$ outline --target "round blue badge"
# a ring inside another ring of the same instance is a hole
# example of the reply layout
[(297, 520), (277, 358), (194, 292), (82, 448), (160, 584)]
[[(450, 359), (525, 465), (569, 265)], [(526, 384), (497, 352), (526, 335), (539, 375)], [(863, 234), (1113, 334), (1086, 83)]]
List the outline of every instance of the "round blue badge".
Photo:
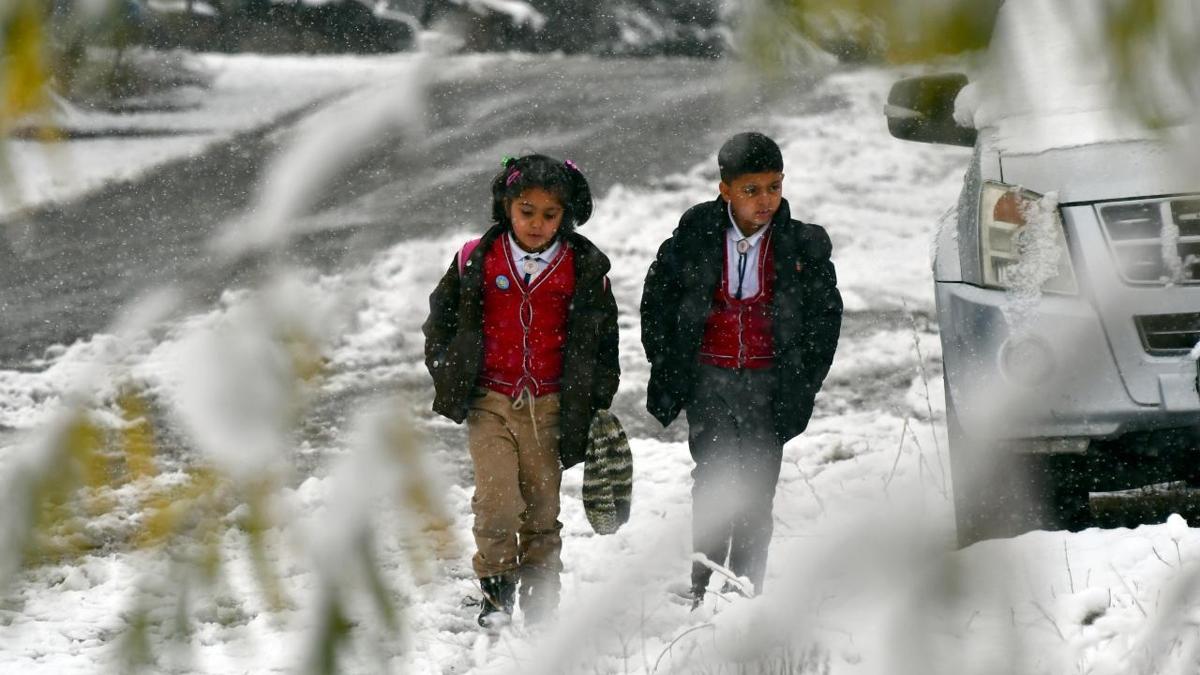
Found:
[(504, 275), (498, 275), (495, 280), (496, 287), (502, 290), (507, 290), (510, 286), (510, 281), (508, 277)]

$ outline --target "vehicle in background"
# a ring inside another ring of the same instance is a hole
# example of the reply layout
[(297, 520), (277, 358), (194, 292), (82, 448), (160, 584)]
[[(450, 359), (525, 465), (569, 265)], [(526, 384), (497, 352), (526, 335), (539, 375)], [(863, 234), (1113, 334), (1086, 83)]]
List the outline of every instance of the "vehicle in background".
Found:
[(1122, 81), (1114, 50), (1096, 53), (1094, 37), (1105, 35), (1101, 5), (1084, 0), (1009, 0), (1000, 10), (984, 69), (971, 82), (962, 74), (923, 76), (895, 83), (886, 109), (891, 135), (904, 140), (975, 147), (957, 207), (938, 230), (933, 264), (936, 310), (943, 351), (947, 423), (959, 544), (1036, 529), (1081, 529), (1090, 523), (1089, 493), (1180, 480), (1200, 484), (1198, 357), (1200, 350), (1200, 182), (1184, 151), (1198, 141), (1187, 93), (1176, 86), (1170, 61), (1139, 63), (1138, 79)]

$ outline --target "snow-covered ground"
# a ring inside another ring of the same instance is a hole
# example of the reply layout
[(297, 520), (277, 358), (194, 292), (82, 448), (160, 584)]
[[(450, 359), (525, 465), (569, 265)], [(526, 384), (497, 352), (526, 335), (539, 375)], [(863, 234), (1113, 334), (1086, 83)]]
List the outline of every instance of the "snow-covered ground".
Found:
[[(267, 506), (273, 518), (261, 541), (244, 505), (216, 518), (220, 574), (211, 580), (179, 562), (185, 551), (120, 546), (153, 526), (153, 498), (186, 481), (180, 468), (128, 482), (108, 496), (107, 516), (78, 515), (78, 534), (100, 550), (24, 569), (0, 599), (0, 672), (104, 673), (144, 643), (158, 664), (151, 671), (210, 673), (292, 671), (320, 661), (315, 636), (330, 624), (329, 588), (341, 588), (348, 639), (337, 653), (339, 672), (578, 672), (1055, 673), (1193, 672), (1198, 643), (1194, 613), (1177, 610), (1194, 595), (1200, 538), (1179, 521), (1133, 530), (1038, 532), (954, 551), (936, 335), (902, 321), (867, 326), (844, 337), (817, 414), (805, 435), (788, 444), (776, 499), (776, 531), (764, 597), (750, 600), (712, 598), (699, 612), (671, 600), (670, 589), (686, 579), (690, 520), (690, 469), (686, 444), (635, 437), (634, 516), (615, 536), (595, 537), (582, 514), (580, 469), (568, 471), (563, 482), (564, 561), (566, 568), (560, 619), (545, 630), (515, 628), (489, 642), (461, 601), (476, 591), (470, 571), (470, 489), (428, 462), (438, 457), (371, 458), (365, 437), (428, 401), (384, 401), (387, 411), (349, 421), (334, 441), (335, 465), (311, 477), (293, 473)], [(28, 433), (51, 422), (63, 394), (75, 387), (92, 362), (117, 362), (118, 381), (141, 383), (188, 425), (222, 391), (222, 370), (262, 368), (265, 381), (279, 366), (254, 332), (225, 343), (231, 327), (284, 317), (288, 326), (325, 344), (324, 377), (316, 385), (325, 395), (423, 378), (420, 330), (426, 296), (469, 232), (450, 233), (434, 240), (407, 241), (377, 255), (366, 269), (319, 278), (301, 273), (258, 291), (230, 292), (213, 311), (125, 341), (103, 336), (50, 351), (35, 372), (0, 371), (0, 424)], [(895, 71), (875, 68), (834, 73), (816, 85), (813, 94), (843, 102), (831, 112), (771, 119), (769, 129), (782, 142), (794, 215), (828, 227), (848, 310), (865, 317), (931, 309), (930, 236), (941, 213), (955, 200), (968, 150), (900, 143), (886, 134), (881, 108)], [(637, 304), (645, 268), (687, 205), (712, 197), (716, 183), (715, 160), (683, 168), (657, 186), (617, 186), (599, 199), (584, 231), (614, 259), (613, 286), (621, 307), (623, 395), (644, 392), (647, 370), (638, 338)], [(284, 63), (269, 79), (287, 101), (258, 103), (279, 115), (302, 89), (310, 102), (348, 84), (339, 71), (397, 68), (404, 62), (321, 60), (329, 87), (315, 94), (308, 72), (286, 60), (225, 60), (233, 79), (217, 84), (235, 111), (237, 97), (272, 99), (252, 78)], [(357, 525), (368, 525), (392, 622), (356, 566)], [(245, 470), (256, 456), (290, 462), (298, 451), (284, 448), (277, 455), (227, 452), (212, 459), (229, 470)], [(423, 493), (438, 504), (449, 525), (429, 529), (410, 518)], [(102, 385), (100, 424), (122, 430), (116, 383)], [(205, 350), (224, 343), (229, 359), (203, 374), (190, 367)], [(33, 443), (0, 447), (0, 465), (10, 478)], [(437, 436), (451, 426), (440, 420), (419, 417), (419, 430)], [(44, 199), (72, 195), (94, 183), (80, 179)], [(272, 568), (280, 602), (274, 603), (262, 567)], [(877, 393), (868, 407), (839, 391)], [(263, 123), (265, 116), (245, 116), (225, 130)], [(153, 161), (129, 147), (143, 171)]]

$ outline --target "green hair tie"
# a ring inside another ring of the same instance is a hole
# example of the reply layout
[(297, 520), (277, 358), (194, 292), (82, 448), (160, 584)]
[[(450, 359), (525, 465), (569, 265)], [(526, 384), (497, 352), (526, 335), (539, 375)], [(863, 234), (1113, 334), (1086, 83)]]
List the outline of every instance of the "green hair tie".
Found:
[(516, 158), (506, 155), (502, 157), (502, 163), (501, 161), (502, 168), (507, 168), (510, 162), (514, 162)]

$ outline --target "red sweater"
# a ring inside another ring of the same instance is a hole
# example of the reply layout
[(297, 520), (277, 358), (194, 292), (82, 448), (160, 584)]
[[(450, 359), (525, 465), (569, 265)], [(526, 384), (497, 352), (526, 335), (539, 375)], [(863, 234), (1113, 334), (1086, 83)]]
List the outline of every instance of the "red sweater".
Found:
[[(760, 369), (773, 366), (775, 352), (772, 309), (775, 276), (770, 230), (764, 236), (756, 270), (747, 270), (747, 274), (759, 274), (759, 293), (752, 298), (740, 300), (733, 296), (733, 290), (728, 287), (729, 255), (722, 255), (724, 261), (720, 282), (714, 295), (712, 308), (706, 322), (698, 360), (704, 364), (733, 369), (740, 368)], [(722, 238), (721, 247), (727, 246)]]
[(527, 288), (523, 282), (524, 275), (512, 262), (507, 235), (497, 238), (483, 258), (483, 363), (478, 384), (515, 399), (527, 387), (534, 396), (558, 392), (563, 370), (563, 359), (570, 305), (575, 288), (574, 253), (567, 245), (561, 246), (556, 256)]

